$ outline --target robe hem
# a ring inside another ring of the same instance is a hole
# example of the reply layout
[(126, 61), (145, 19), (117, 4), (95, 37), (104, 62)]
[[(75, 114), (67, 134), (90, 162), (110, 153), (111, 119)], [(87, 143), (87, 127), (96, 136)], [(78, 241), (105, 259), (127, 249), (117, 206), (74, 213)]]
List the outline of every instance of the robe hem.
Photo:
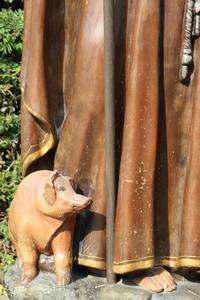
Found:
[(80, 258), (81, 257), (75, 259), (75, 261), (80, 265), (81, 265), (94, 268), (101, 270), (105, 270), (106, 268), (106, 264), (104, 260), (102, 258), (96, 257)]
[(185, 267), (189, 267), (200, 268), (200, 256), (182, 256), (178, 257), (162, 257), (160, 260), (161, 264), (168, 267), (176, 268)]
[[(118, 274), (122, 274), (135, 271), (140, 270), (151, 268), (156, 266), (160, 266), (160, 265), (173, 268), (188, 267), (200, 268), (200, 257), (196, 256), (184, 256), (180, 257), (162, 257), (158, 260), (156, 259), (157, 263), (155, 263), (155, 259), (152, 257), (146, 257), (133, 261), (126, 261), (119, 263), (114, 262), (113, 269), (114, 272)], [(82, 258), (80, 257), (75, 259), (76, 262), (80, 265), (81, 265), (94, 268), (101, 270), (105, 270), (106, 268), (106, 263), (104, 259), (99, 257), (86, 257)]]

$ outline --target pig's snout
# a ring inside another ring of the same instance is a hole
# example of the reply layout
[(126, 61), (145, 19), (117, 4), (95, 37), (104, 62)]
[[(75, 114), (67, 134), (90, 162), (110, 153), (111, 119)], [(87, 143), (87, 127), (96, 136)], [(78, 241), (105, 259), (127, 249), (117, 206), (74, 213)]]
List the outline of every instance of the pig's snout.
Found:
[(74, 201), (73, 204), (73, 208), (78, 211), (81, 210), (85, 209), (86, 207), (87, 209), (91, 206), (92, 202), (92, 198), (86, 197), (88, 198), (84, 197), (84, 199), (82, 199), (79, 201)]
[(89, 208), (91, 206), (92, 202), (92, 198), (88, 198), (86, 202), (86, 206), (85, 207)]

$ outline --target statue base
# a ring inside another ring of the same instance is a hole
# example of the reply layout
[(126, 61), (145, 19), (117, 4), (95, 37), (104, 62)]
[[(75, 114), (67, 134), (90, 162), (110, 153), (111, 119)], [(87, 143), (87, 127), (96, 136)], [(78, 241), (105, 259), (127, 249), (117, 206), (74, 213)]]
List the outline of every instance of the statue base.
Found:
[(176, 300), (195, 300), (200, 298), (200, 284), (196, 282), (192, 282), (184, 280), (179, 280), (176, 291), (169, 293), (164, 292), (159, 294), (153, 294), (148, 291), (135, 286), (131, 286), (121, 282), (114, 285), (107, 285), (105, 277), (93, 276), (80, 271), (73, 271), (72, 283), (65, 287), (56, 288), (55, 281), (55, 274), (42, 271), (39, 274), (30, 284), (24, 285), (19, 285), (19, 281), (21, 270), (15, 265), (9, 268), (5, 276), (5, 283), (9, 299), (14, 300), (68, 300), (77, 300), (75, 299), (84, 300), (123, 300), (127, 299), (136, 300), (157, 300), (161, 299)]

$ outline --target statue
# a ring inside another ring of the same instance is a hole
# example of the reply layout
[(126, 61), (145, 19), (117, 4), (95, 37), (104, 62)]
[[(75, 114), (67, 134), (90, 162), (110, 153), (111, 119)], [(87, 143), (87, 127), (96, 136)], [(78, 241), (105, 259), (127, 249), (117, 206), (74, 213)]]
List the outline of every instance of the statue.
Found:
[(75, 219), (75, 215), (82, 210), (88, 207), (91, 203), (91, 198), (75, 193), (68, 177), (63, 176), (56, 171), (41, 170), (32, 173), (23, 179), (19, 186), (15, 197), (12, 202), (9, 212), (9, 227), (13, 243), (15, 245), (19, 261), (19, 265), (23, 268), (23, 272), (21, 276), (21, 283), (25, 284), (31, 281), (38, 273), (38, 262), (39, 252), (48, 255), (54, 254), (57, 283), (58, 286), (63, 286), (70, 282), (72, 262), (72, 247)]
[[(198, 30), (199, 19), (198, 1), (182, 0), (153, 1), (145, 0), (115, 0), (115, 34), (116, 70), (115, 87), (116, 101), (115, 105), (116, 125), (116, 168), (117, 198), (113, 270), (117, 274), (130, 274), (132, 281), (153, 291), (171, 291), (177, 288), (171, 272), (185, 267), (192, 273), (200, 268), (199, 202), (200, 186), (198, 181), (200, 168), (199, 157), (199, 138), (200, 134), (199, 117), (200, 106), (199, 95), (199, 44), (193, 36), (191, 22), (195, 17), (196, 35)], [(77, 218), (75, 243), (76, 247), (76, 263), (101, 270), (105, 270), (105, 221), (106, 199), (105, 174), (104, 89), (103, 1), (99, 0), (56, 1), (52, 0), (25, 0), (25, 26), (21, 84), (22, 92), (22, 162), (24, 175), (43, 169), (56, 169), (65, 176), (71, 176), (84, 195), (93, 199), (90, 211), (82, 213)], [(165, 267), (170, 268), (170, 272), (166, 271)], [(141, 274), (137, 276), (139, 270)]]

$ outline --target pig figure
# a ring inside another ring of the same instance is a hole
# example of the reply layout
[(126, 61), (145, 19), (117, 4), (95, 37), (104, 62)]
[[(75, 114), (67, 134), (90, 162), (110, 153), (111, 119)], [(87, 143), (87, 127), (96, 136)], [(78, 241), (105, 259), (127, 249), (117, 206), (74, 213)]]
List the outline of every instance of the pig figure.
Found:
[(32, 173), (23, 179), (19, 186), (16, 194), (11, 204), (9, 212), (9, 227), (12, 240), (16, 248), (17, 254), (20, 264), (23, 268), (21, 279), (21, 283), (25, 284), (31, 281), (38, 273), (38, 258), (40, 253), (47, 255), (54, 255), (57, 285), (62, 286), (70, 283), (72, 259), (72, 248), (74, 228), (75, 226), (76, 214), (90, 205), (92, 200), (88, 197), (76, 193), (71, 184), (71, 179), (58, 173), (58, 171), (41, 170)]

